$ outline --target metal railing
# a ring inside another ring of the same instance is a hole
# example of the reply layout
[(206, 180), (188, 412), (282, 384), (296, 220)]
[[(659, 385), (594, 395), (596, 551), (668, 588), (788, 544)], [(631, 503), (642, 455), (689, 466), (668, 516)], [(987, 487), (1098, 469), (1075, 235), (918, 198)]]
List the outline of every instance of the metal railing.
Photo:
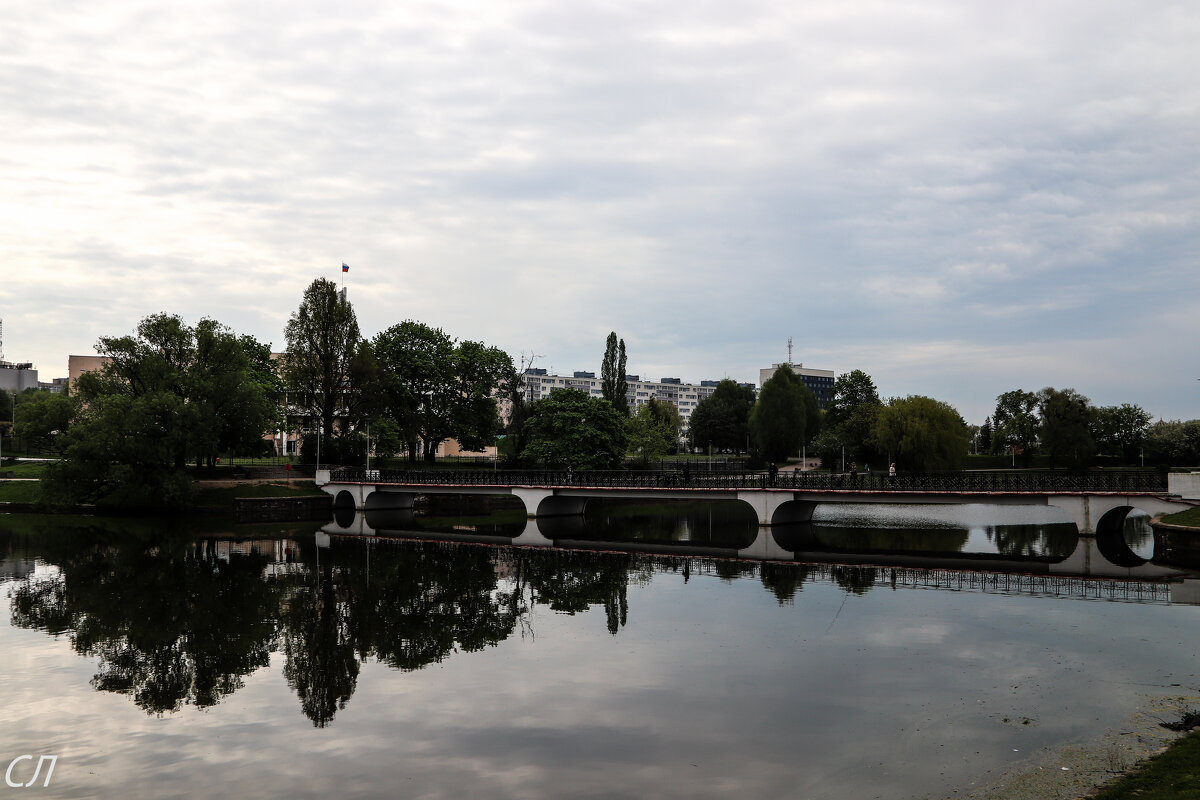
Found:
[(782, 489), (831, 491), (995, 493), (1167, 493), (1167, 477), (1164, 473), (1144, 471), (1059, 472), (1055, 471), (963, 472), (888, 475), (884, 473), (781, 472), (773, 478), (765, 472), (605, 471), (533, 470), (370, 470), (359, 468), (337, 468), (330, 471), (333, 482), (422, 485), (503, 486), (565, 486), (609, 488)]

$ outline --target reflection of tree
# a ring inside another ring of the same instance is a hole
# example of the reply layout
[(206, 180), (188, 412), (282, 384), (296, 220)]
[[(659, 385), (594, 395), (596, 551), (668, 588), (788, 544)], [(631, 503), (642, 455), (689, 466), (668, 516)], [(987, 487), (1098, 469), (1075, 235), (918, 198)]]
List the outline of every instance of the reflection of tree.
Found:
[(858, 595), (863, 595), (875, 585), (876, 569), (872, 567), (847, 566), (837, 565), (831, 568), (831, 574), (837, 584), (848, 591)]
[(722, 559), (714, 562), (714, 573), (724, 581), (729, 582), (744, 576), (753, 576), (758, 568), (757, 562), (728, 559)]
[(565, 551), (530, 554), (524, 566), (528, 576), (528, 584), (537, 602), (548, 605), (555, 611), (571, 614), (586, 610), (590, 605), (601, 605), (605, 608), (608, 631), (615, 635), (627, 621), (628, 612), (627, 589), (631, 571), (639, 561), (633, 554), (596, 553)]
[(298, 694), (304, 714), (319, 728), (327, 726), (332, 720), (337, 710), (344, 708), (355, 690), (359, 667), (350, 635), (349, 605), (342, 599), (329, 566), (321, 566), (310, 578), (310, 582), (292, 595), (282, 616), (282, 637), (285, 660), (283, 674), (289, 685)]
[(211, 547), (160, 542), (155, 548), (134, 542), (116, 546), (75, 548), (73, 554), (58, 563), (60, 574), (27, 579), (13, 590), (12, 624), (69, 636), (76, 652), (100, 659), (92, 684), (98, 689), (131, 695), (138, 706), (153, 714), (172, 711), (187, 703), (209, 707), (242, 686), (242, 676), (267, 663), (274, 636), (275, 588), (261, 579), (265, 557), (235, 554), (226, 561), (218, 558)]
[(495, 549), (450, 544), (435, 546), (396, 544), (372, 547), (368, 555), (365, 544), (353, 543), (334, 552), (350, 586), (351, 625), (355, 644), (362, 656), (373, 655), (393, 668), (412, 671), (442, 660), (457, 650), (473, 652), (495, 645), (507, 638), (515, 628), (518, 609), (499, 593)]
[(760, 579), (764, 587), (773, 593), (781, 606), (792, 602), (797, 591), (799, 591), (810, 573), (810, 568), (806, 566), (797, 564), (780, 564), (767, 562), (762, 564), (760, 568)]
[(1040, 525), (1002, 525), (986, 528), (986, 535), (993, 543), (999, 553), (1006, 556), (1035, 557), (1051, 556), (1064, 557), (1072, 552), (1077, 542), (1077, 533), (1071, 525), (1046, 526)]

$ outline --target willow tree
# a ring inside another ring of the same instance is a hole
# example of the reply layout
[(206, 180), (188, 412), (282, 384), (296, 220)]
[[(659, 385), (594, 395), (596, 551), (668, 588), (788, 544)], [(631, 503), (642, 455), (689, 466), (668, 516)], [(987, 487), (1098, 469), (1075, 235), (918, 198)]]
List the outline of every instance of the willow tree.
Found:
[(873, 430), (873, 438), (880, 449), (891, 453), (892, 460), (904, 470), (918, 472), (960, 469), (963, 464), (970, 440), (966, 424), (959, 413), (950, 405), (926, 396), (913, 395), (903, 398), (894, 398), (879, 409)]

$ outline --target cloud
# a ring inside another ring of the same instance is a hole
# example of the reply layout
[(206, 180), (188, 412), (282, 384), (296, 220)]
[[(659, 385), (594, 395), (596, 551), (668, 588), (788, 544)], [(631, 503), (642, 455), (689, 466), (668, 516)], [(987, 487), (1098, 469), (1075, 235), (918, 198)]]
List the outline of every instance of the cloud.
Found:
[[(1112, 336), (1114, 321), (1132, 319), (1137, 340), (1183, 356), (1161, 313), (1126, 314), (1130, 304), (1169, 313), (1195, 289), (1197, 95), (1196, 12), (1166, 1), (1130, 7), (925, 2), (912, 4), (576, 5), (512, 1), (476, 7), (201, 3), (167, 10), (135, 1), (46, 6), (22, 0), (6, 14), (0, 116), (7, 143), (0, 160), (0, 254), (7, 266), (0, 293), (10, 357), (35, 360), (49, 378), (65, 371), (65, 356), (156, 311), (212, 316), (274, 343), (307, 283), (349, 261), (351, 296), (368, 335), (404, 318), (423, 319), (461, 337), (545, 353), (562, 369), (595, 368), (608, 329), (637, 344), (630, 356), (668, 375), (754, 379), (794, 336), (806, 362), (840, 372), (902, 356), (893, 340), (986, 354), (1000, 341), (1033, 353)], [(1166, 414), (1194, 416), (1194, 402), (1172, 390), (1170, 359), (1155, 360), (1145, 395)], [(972, 375), (963, 393), (992, 391)]]

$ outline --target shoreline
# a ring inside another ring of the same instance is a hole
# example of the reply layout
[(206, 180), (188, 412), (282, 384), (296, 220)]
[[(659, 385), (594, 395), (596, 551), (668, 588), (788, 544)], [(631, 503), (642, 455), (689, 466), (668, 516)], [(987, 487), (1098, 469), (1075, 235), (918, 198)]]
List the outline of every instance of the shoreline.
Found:
[(1098, 734), (1044, 749), (997, 772), (988, 783), (990, 771), (968, 786), (940, 795), (925, 795), (913, 800), (1044, 800), (1048, 798), (1087, 798), (1122, 776), (1135, 772), (1148, 760), (1195, 731), (1172, 731), (1161, 724), (1178, 720), (1189, 710), (1200, 706), (1200, 688), (1191, 694), (1142, 695), (1136, 709), (1122, 724)]

